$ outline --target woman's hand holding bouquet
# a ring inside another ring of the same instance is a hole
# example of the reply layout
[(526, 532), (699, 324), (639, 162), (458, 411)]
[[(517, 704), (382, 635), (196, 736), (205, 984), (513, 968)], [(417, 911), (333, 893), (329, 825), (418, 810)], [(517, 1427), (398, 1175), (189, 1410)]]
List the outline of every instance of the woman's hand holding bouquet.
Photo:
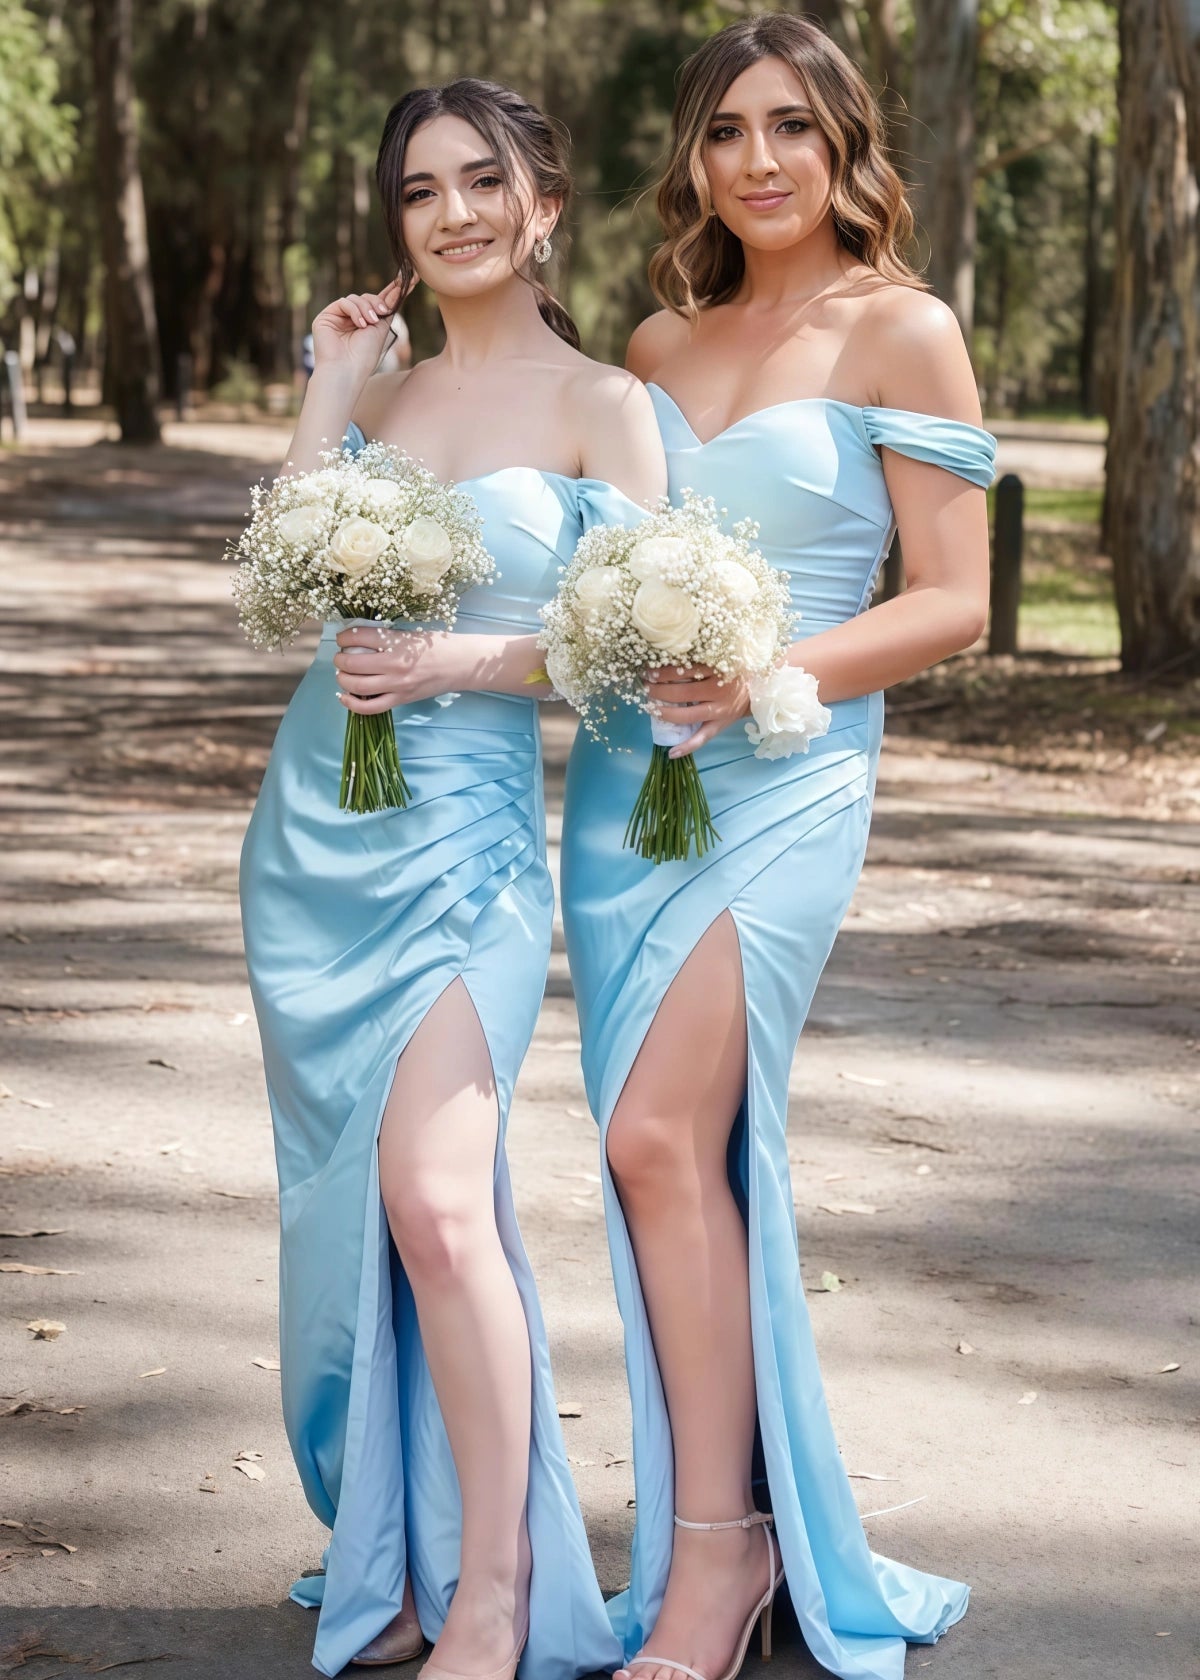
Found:
[[(688, 748), (695, 733), (739, 713), (756, 684), (771, 688), (794, 623), (786, 574), (770, 567), (752, 544), (758, 527), (746, 520), (723, 532), (712, 500), (686, 495), (682, 506), (652, 515), (633, 530), (603, 526), (584, 535), (554, 599), (543, 612), (547, 674), (560, 694), (580, 711), (585, 727), (602, 739), (607, 702), (614, 699), (650, 711), (653, 746), (650, 766), (629, 822), (624, 842), (652, 862), (687, 859), (693, 846), (701, 856), (717, 838), (700, 775)], [(808, 737), (821, 732), (820, 720), (813, 718)], [(708, 689), (729, 689), (729, 699)], [(684, 672), (679, 681), (667, 667)]]
[[(494, 579), (494, 562), (481, 543), (479, 511), (469, 494), (443, 482), (396, 449), (370, 442), (358, 453), (327, 451), (318, 470), (277, 479), (269, 488), (254, 487), (252, 520), (233, 551), (240, 563), (233, 586), (243, 628), (256, 647), (278, 647), (292, 641), (308, 619), (341, 619), (368, 630), (377, 660), (339, 656), (339, 676), (356, 698), (347, 718), (340, 800), (341, 808), (368, 813), (407, 805), (409, 794), (400, 766), (390, 706), (417, 696), (394, 684), (369, 711), (361, 678), (379, 674), (377, 638), (401, 620), (420, 633), (413, 646), (438, 636), (429, 624), (452, 627), (464, 591)], [(450, 661), (434, 661), (439, 672)]]

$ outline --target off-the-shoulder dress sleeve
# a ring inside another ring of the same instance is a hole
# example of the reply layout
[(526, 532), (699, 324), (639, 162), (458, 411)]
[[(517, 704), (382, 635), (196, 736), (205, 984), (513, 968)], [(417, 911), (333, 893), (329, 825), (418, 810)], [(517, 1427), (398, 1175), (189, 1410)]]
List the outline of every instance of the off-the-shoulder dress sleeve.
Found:
[(883, 446), (914, 459), (941, 467), (981, 487), (989, 486), (995, 473), (996, 439), (985, 430), (966, 423), (905, 410), (874, 407), (862, 409), (862, 416), (868, 439), (877, 448)]
[(648, 516), (648, 510), (634, 502), (620, 490), (605, 481), (587, 478), (575, 480), (576, 494), (582, 531), (586, 532), (598, 526), (609, 525), (632, 528)]

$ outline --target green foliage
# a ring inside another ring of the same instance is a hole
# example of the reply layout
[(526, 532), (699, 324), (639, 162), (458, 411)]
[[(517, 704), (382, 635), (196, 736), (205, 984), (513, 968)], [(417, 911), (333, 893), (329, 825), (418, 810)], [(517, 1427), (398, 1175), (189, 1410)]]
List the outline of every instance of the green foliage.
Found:
[(235, 357), (228, 359), (222, 378), (213, 386), (211, 394), (215, 401), (240, 408), (257, 406), (261, 403), (263, 392), (262, 381), (256, 368), (251, 362)]
[(977, 116), (979, 136), (978, 238), (975, 361), (991, 412), (1019, 411), (1045, 402), (1079, 401), (1084, 303), (1088, 152), (1093, 136), (1099, 153), (1099, 214), (1103, 225), (1097, 259), (1101, 274), (1110, 266), (1111, 149), (1115, 138), (1116, 21), (1109, 0), (985, 0), (981, 8)]
[(76, 110), (59, 101), (59, 68), (51, 48), (53, 31), (21, 0), (0, 0), (0, 310), (16, 288), (21, 269), (38, 264), (51, 243), (58, 223), (54, 208), (48, 201), (47, 189), (59, 181), (69, 166), (74, 148)]
[[(234, 357), (253, 365), (265, 380), (287, 379), (310, 314), (341, 290), (381, 286), (392, 269), (371, 177), (385, 111), (408, 87), (467, 73), (509, 82), (543, 103), (572, 133), (577, 201), (547, 276), (576, 316), (590, 353), (619, 362), (631, 329), (654, 305), (644, 273), (657, 233), (652, 190), (664, 151), (678, 65), (710, 33), (755, 7), (747, 0), (404, 0), (358, 0), (347, 8), (305, 0), (158, 0), (139, 9), (136, 45), (141, 151), (159, 322), (168, 376), (180, 351), (192, 353), (198, 383), (212, 383)], [(1116, 44), (1113, 0), (981, 0), (977, 109), (979, 158), (976, 364), (992, 412), (1079, 404), (1089, 139), (1098, 137), (1098, 277), (1111, 267), (1110, 209)], [(57, 256), (62, 278), (56, 310), (81, 337), (94, 317), (98, 278), (89, 111), (88, 6), (40, 0), (0, 0), (0, 317), (18, 271)], [(875, 25), (894, 10), (846, 0), (811, 5), (880, 86), (884, 75)], [(912, 0), (895, 0), (893, 45), (899, 93), (911, 74)], [(439, 327), (428, 299), (416, 294), (406, 310), (418, 354), (436, 348)]]

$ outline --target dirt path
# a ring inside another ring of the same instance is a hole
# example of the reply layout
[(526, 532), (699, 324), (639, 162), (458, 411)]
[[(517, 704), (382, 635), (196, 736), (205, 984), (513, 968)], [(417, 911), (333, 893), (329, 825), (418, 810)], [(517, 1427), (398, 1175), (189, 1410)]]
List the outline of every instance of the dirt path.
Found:
[[(0, 641), (5, 911), (0, 916), (0, 1264), (0, 1670), (33, 1680), (132, 1661), (177, 1680), (307, 1675), (312, 1621), (283, 1598), (288, 1581), (318, 1561), (322, 1532), (304, 1505), (277, 1414), (272, 1146), (240, 949), (235, 892), (237, 847), (276, 720), (306, 656), (255, 657), (238, 640), (221, 544), (245, 507), (245, 484), (279, 454), (272, 428), (185, 427), (157, 454), (75, 444), (84, 434), (39, 424), (25, 454), (0, 456), (0, 548), (8, 601)], [(1151, 1680), (1200, 1675), (1194, 1531), (1200, 1353), (1197, 1348), (1197, 826), (1165, 795), (1152, 821), (1093, 768), (1057, 776), (921, 743), (916, 713), (885, 755), (870, 863), (796, 1061), (791, 1129), (802, 1247), (833, 1412), (864, 1511), (903, 1506), (868, 1522), (875, 1548), (973, 1582), (972, 1614), (940, 1647), (910, 1652), (907, 1673), (970, 1680)], [(622, 1364), (567, 975), (560, 954), (513, 1117), (511, 1154), (524, 1228), (542, 1285), (562, 1398), (582, 1407), (565, 1428), (605, 1588), (623, 1583), (633, 1494)], [(553, 837), (567, 727), (549, 728)], [(793, 1644), (774, 1663), (783, 1677), (817, 1673)], [(260, 1481), (234, 1468), (243, 1452), (262, 1453)], [(33, 1320), (65, 1324), (55, 1339), (34, 1339)]]

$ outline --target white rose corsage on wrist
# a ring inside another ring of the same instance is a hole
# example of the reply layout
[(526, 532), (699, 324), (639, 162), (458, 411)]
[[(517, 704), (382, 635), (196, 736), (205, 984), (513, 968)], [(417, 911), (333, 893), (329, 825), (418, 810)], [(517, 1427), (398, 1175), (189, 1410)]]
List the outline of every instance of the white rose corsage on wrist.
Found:
[(745, 722), (746, 735), (755, 746), (755, 757), (767, 759), (785, 758), (796, 752), (807, 752), (812, 741), (828, 732), (833, 715), (818, 699), (817, 680), (800, 666), (785, 664), (763, 676), (751, 678), (748, 688), (752, 717)]

